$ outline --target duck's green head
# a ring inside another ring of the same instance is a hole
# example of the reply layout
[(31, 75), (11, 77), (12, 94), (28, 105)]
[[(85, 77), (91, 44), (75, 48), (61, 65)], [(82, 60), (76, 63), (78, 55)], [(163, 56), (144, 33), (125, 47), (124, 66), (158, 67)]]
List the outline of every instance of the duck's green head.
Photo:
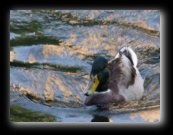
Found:
[(109, 72), (107, 68), (107, 61), (106, 59), (102, 57), (97, 57), (99, 58), (96, 58), (92, 65), (92, 69), (90, 75), (90, 81), (88, 85), (85, 90), (85, 95), (87, 96), (92, 95), (95, 91), (99, 92), (106, 91), (108, 88), (109, 76)]

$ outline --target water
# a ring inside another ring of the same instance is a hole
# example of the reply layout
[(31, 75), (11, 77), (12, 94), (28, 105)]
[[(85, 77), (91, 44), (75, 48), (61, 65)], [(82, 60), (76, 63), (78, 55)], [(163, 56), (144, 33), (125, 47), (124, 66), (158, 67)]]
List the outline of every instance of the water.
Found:
[[(155, 10), (70, 10), (11, 10), (10, 13), (10, 104), (15, 105), (34, 111), (52, 115), (56, 117), (55, 122), (82, 122), (101, 121), (124, 122), (156, 122), (160, 121), (160, 12)], [(122, 107), (114, 107), (107, 110), (100, 110), (94, 106), (86, 107), (82, 104), (84, 99), (83, 90), (89, 80), (89, 76), (93, 60), (98, 56), (103, 56), (108, 60), (113, 58), (121, 47), (126, 45), (131, 46), (136, 53), (138, 58), (138, 67), (143, 78), (145, 78), (144, 86), (145, 90), (144, 94), (145, 98), (141, 101), (130, 102)]]

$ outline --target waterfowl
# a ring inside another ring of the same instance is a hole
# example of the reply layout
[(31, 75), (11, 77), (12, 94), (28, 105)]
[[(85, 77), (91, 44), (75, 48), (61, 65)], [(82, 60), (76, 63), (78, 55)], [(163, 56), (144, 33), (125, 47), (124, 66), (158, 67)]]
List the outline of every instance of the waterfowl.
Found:
[(144, 86), (143, 85), (144, 81), (137, 67), (137, 61), (138, 63), (137, 57), (134, 51), (129, 47), (122, 47), (119, 51), (115, 58), (109, 61), (107, 60), (103, 57), (99, 57), (94, 60), (90, 74), (90, 81), (86, 88), (84, 93), (86, 97), (85, 100), (84, 104), (87, 105), (98, 105), (114, 103), (119, 103), (126, 102), (134, 100), (138, 100), (142, 98), (144, 90)]

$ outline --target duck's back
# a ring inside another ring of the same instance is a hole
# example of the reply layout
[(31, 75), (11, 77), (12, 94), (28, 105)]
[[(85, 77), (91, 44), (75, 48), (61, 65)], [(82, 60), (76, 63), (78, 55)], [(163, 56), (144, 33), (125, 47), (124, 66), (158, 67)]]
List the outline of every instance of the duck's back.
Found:
[[(121, 52), (121, 54), (118, 53), (116, 57), (112, 60), (108, 62), (108, 68), (110, 71), (111, 76), (110, 89), (112, 86), (112, 91), (114, 91), (114, 93), (118, 93), (122, 95), (125, 99), (127, 101), (135, 100), (139, 100), (142, 96), (144, 91), (144, 89), (143, 85), (144, 81), (139, 72), (136, 66), (137, 64), (137, 58), (135, 53), (132, 54), (133, 49), (129, 51), (129, 48), (125, 48), (130, 52), (130, 55), (126, 53)], [(123, 47), (123, 51), (125, 50)]]

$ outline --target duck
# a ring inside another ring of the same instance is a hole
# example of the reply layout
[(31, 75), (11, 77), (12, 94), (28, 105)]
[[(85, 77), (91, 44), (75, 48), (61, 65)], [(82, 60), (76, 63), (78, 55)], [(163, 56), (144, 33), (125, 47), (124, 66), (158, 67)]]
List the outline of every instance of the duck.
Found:
[(92, 64), (92, 66), (90, 74), (90, 79), (88, 84), (84, 90), (85, 99), (83, 103), (87, 106), (94, 105), (101, 106), (99, 105), (114, 104), (118, 104), (135, 100), (139, 100), (142, 98), (144, 91), (144, 80), (141, 75), (137, 67), (138, 61), (136, 53), (135, 53), (131, 47), (125, 46), (118, 51), (118, 52), (114, 58), (108, 61), (107, 59), (101, 56), (97, 57)]

